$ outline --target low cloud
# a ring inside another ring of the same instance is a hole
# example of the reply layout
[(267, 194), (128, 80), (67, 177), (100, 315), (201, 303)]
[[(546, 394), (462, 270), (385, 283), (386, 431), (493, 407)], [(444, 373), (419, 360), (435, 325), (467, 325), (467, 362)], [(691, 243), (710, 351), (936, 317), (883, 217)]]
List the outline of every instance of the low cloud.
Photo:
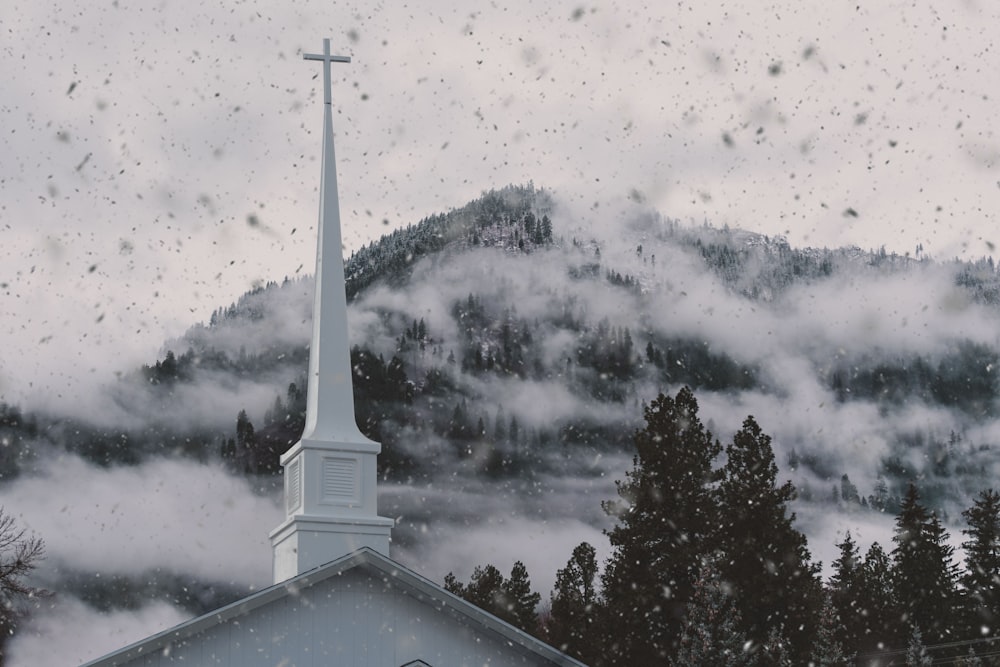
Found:
[(24, 526), (45, 540), (47, 557), (42, 569), (138, 576), (157, 567), (206, 581), (225, 582), (245, 589), (270, 583), (270, 549), (266, 533), (284, 518), (272, 492), (262, 494), (252, 488), (247, 480), (234, 477), (219, 466), (201, 464), (187, 460), (157, 459), (139, 466), (97, 468), (74, 456), (64, 454), (46, 462), (36, 476), (23, 477), (0, 489), (0, 504)]
[(188, 619), (189, 614), (165, 602), (152, 601), (138, 609), (103, 613), (72, 597), (61, 595), (42, 602), (26, 624), (22, 626), (6, 648), (9, 667), (34, 667), (40, 665), (78, 665), (100, 657), (155, 633), (172, 627)]

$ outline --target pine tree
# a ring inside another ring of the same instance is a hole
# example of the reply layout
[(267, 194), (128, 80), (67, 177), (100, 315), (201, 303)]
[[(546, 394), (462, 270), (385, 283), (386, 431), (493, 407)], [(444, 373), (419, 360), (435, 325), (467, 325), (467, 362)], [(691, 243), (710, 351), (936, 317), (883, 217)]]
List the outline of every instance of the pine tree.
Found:
[(836, 545), (841, 551), (833, 565), (834, 571), (829, 584), (830, 600), (834, 611), (839, 620), (836, 638), (847, 651), (858, 651), (865, 635), (866, 616), (864, 608), (868, 594), (862, 583), (863, 567), (858, 548), (848, 531), (842, 542)]
[(504, 579), (502, 574), (492, 563), (484, 566), (475, 566), (468, 585), (460, 584), (451, 572), (445, 578), (445, 590), (455, 594), (487, 611), (494, 613), (500, 610), (502, 603), (501, 597), (504, 589)]
[(496, 415), (494, 419), (494, 426), (493, 441), (497, 443), (501, 443), (505, 442), (507, 438), (506, 427), (506, 420), (502, 405), (498, 407)]
[(841, 498), (848, 506), (859, 505), (861, 500), (857, 488), (850, 480), (846, 473), (842, 475), (841, 482)]
[(879, 543), (875, 542), (868, 550), (860, 573), (861, 582), (860, 587), (863, 592), (861, 614), (864, 620), (864, 636), (857, 648), (859, 654), (870, 654), (886, 650), (896, 645), (899, 634), (897, 621), (899, 617), (895, 602), (891, 560)]
[(756, 656), (747, 650), (747, 643), (740, 629), (739, 613), (733, 600), (720, 578), (719, 572), (711, 565), (704, 565), (695, 583), (693, 591), (684, 619), (678, 649), (670, 663), (672, 667), (701, 667), (709, 665), (724, 667), (748, 667), (757, 664)]
[(969, 605), (973, 622), (993, 628), (1000, 616), (1000, 494), (990, 489), (981, 492), (972, 506), (961, 513), (970, 527), (962, 531), (969, 539), (962, 544), (965, 554), (965, 572), (961, 580), (969, 596)]
[(546, 630), (546, 640), (564, 652), (587, 663), (593, 662), (596, 657), (597, 616), (599, 601), (595, 584), (598, 567), (595, 550), (589, 543), (583, 542), (575, 548), (565, 568), (557, 570), (555, 587), (551, 595), (551, 608)]
[(284, 423), (289, 416), (288, 411), (281, 399), (280, 395), (277, 395), (271, 410), (274, 422), (279, 423)]
[(769, 438), (749, 416), (726, 449), (727, 459), (720, 488), (720, 506), (722, 521), (720, 525), (722, 558), (720, 565), (722, 576), (733, 584), (746, 638), (758, 645), (764, 644), (770, 627), (782, 625), (787, 629), (791, 656), (798, 665), (808, 660), (822, 597), (818, 565), (811, 563), (805, 536), (793, 526), (795, 516), (787, 508), (796, 491), (790, 482), (777, 486), (777, 470)]
[(513, 564), (510, 576), (504, 583), (503, 589), (506, 618), (514, 625), (532, 634), (538, 634), (538, 622), (537, 607), (540, 601), (540, 594), (532, 591), (530, 579), (526, 568), (522, 561), (518, 561)]
[(789, 651), (788, 641), (784, 637), (782, 632), (783, 628), (778, 626), (772, 626), (768, 633), (768, 637), (762, 649), (760, 659), (760, 663), (769, 667), (793, 667), (793, 663), (788, 651)]
[(621, 501), (604, 503), (605, 510), (619, 521), (608, 534), (613, 550), (602, 578), (605, 601), (604, 646), (608, 664), (649, 665), (660, 663), (672, 652), (680, 632), (680, 619), (691, 596), (703, 556), (710, 551), (709, 541), (716, 524), (714, 486), (718, 476), (712, 465), (722, 448), (698, 418), (698, 404), (691, 390), (685, 387), (674, 398), (661, 394), (644, 410), (646, 426), (633, 436), (637, 450), (632, 471), (617, 485)]
[(906, 667), (929, 667), (934, 663), (924, 644), (920, 630), (917, 625), (913, 625), (906, 653)]
[(394, 355), (386, 367), (385, 375), (386, 391), (386, 398), (397, 400), (401, 400), (408, 401), (412, 399), (412, 386), (409, 382), (404, 366), (403, 362), (399, 357)]
[(444, 577), (444, 589), (456, 595), (511, 624), (531, 634), (537, 634), (538, 629), (537, 606), (541, 596), (531, 591), (530, 579), (525, 566), (521, 561), (517, 561), (512, 569), (510, 578), (505, 578), (499, 570), (491, 564), (475, 567), (468, 584), (463, 584), (450, 572)]
[(551, 241), (553, 231), (552, 224), (550, 220), (547, 215), (543, 215), (540, 225), (541, 231), (541, 236), (543, 241)]
[(812, 649), (810, 664), (816, 667), (840, 667), (853, 664), (853, 657), (846, 652), (838, 637), (842, 633), (841, 620), (835, 607), (831, 595), (824, 595), (824, 600), (820, 615), (815, 641)]
[(893, 578), (895, 599), (910, 628), (921, 627), (932, 644), (952, 639), (950, 633), (957, 609), (956, 569), (952, 562), (953, 549), (946, 543), (947, 535), (937, 517), (920, 504), (918, 491), (914, 484), (910, 484), (896, 520), (896, 528), (893, 540), (897, 546), (893, 551)]
[(245, 410), (241, 410), (238, 414), (236, 431), (237, 435), (236, 442), (236, 461), (245, 473), (257, 473), (256, 447), (256, 439), (254, 427)]

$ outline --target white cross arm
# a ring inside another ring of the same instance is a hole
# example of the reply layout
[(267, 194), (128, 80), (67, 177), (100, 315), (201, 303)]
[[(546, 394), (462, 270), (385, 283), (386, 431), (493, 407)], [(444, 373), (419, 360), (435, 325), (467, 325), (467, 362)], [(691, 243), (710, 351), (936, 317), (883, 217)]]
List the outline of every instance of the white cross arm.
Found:
[(307, 60), (329, 61), (332, 62), (347, 63), (351, 63), (351, 58), (346, 56), (337, 56), (321, 54), (303, 54), (303, 58)]

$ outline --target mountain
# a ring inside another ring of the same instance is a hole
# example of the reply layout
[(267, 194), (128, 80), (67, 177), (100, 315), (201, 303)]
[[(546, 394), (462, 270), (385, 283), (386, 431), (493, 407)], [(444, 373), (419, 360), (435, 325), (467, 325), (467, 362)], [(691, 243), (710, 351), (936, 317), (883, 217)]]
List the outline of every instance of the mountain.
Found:
[[(598, 212), (575, 213), (551, 194), (530, 184), (485, 193), (474, 202), (391, 233), (354, 253), (346, 263), (357, 416), (363, 432), (383, 444), (381, 512), (398, 519), (393, 546), (414, 559), (441, 555), (433, 540), (549, 522), (573, 527), (552, 563), (563, 564), (580, 536), (598, 536), (609, 523), (601, 509), (628, 468), (644, 403), (686, 384), (694, 390), (709, 428), (725, 441), (750, 413), (773, 438), (781, 476), (797, 485), (800, 522), (817, 551), (830, 550), (843, 525), (873, 526), (871, 535), (885, 530), (910, 480), (918, 480), (924, 500), (952, 519), (995, 479), (1000, 432), (999, 341), (1000, 279), (991, 258), (973, 263), (931, 260), (918, 247), (911, 257), (879, 250), (793, 248), (783, 239), (740, 230), (688, 225), (639, 209), (618, 221)], [(221, 465), (251, 480), (261, 498), (277, 497), (277, 457), (301, 434), (312, 300), (311, 278), (285, 279), (249, 292), (164, 347), (162, 358), (103, 388), (107, 407), (90, 416), (30, 413), (0, 405), (0, 484), (38, 475), (52, 452), (69, 453), (109, 469), (167, 459)], [(102, 608), (135, 604), (138, 597), (176, 588), (179, 572), (123, 575), (103, 586), (69, 564), (49, 584)], [(195, 614), (237, 592), (237, 587), (198, 575), (203, 595), (175, 595), (176, 604)]]

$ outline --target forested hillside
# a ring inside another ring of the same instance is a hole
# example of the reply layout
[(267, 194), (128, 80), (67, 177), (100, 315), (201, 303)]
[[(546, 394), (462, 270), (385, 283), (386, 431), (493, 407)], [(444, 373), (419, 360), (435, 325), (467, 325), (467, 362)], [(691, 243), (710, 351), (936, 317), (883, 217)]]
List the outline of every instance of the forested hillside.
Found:
[[(965, 526), (961, 515), (996, 477), (1000, 439), (998, 393), (1000, 279), (990, 258), (972, 264), (928, 258), (918, 246), (910, 257), (877, 250), (791, 248), (784, 240), (739, 230), (686, 225), (650, 212), (634, 212), (625, 220), (579, 217), (544, 191), (530, 185), (489, 192), (474, 202), (392, 233), (354, 253), (346, 263), (357, 417), (363, 433), (383, 444), (381, 512), (398, 518), (393, 547), (417, 560), (438, 549), (426, 535), (450, 535), (508, 514), (576, 524), (596, 534), (616, 521), (602, 510), (636, 454), (635, 435), (654, 400), (688, 386), (698, 398), (705, 427), (727, 443), (751, 414), (771, 438), (778, 488), (789, 480), (796, 491), (780, 496), (800, 517), (795, 525), (829, 564), (848, 526), (865, 549), (878, 537), (888, 546), (897, 513), (912, 507), (911, 482), (919, 487), (920, 500), (956, 536)], [(263, 498), (276, 495), (279, 456), (302, 433), (312, 298), (312, 278), (297, 276), (255, 288), (166, 346), (159, 358), (101, 389), (106, 407), (94, 414), (69, 416), (0, 405), (0, 484), (36, 475), (53, 452), (75, 455), (101, 467), (135, 466), (166, 458), (225, 465), (235, 475), (248, 477)], [(163, 574), (151, 588), (129, 575), (103, 585), (68, 564), (46, 584), (104, 608), (172, 587), (180, 573)], [(175, 603), (194, 613), (226, 596), (224, 584), (212, 596), (177, 595)], [(688, 580), (689, 591), (714, 585), (710, 571), (704, 581)], [(555, 559), (565, 562), (577, 541)]]

